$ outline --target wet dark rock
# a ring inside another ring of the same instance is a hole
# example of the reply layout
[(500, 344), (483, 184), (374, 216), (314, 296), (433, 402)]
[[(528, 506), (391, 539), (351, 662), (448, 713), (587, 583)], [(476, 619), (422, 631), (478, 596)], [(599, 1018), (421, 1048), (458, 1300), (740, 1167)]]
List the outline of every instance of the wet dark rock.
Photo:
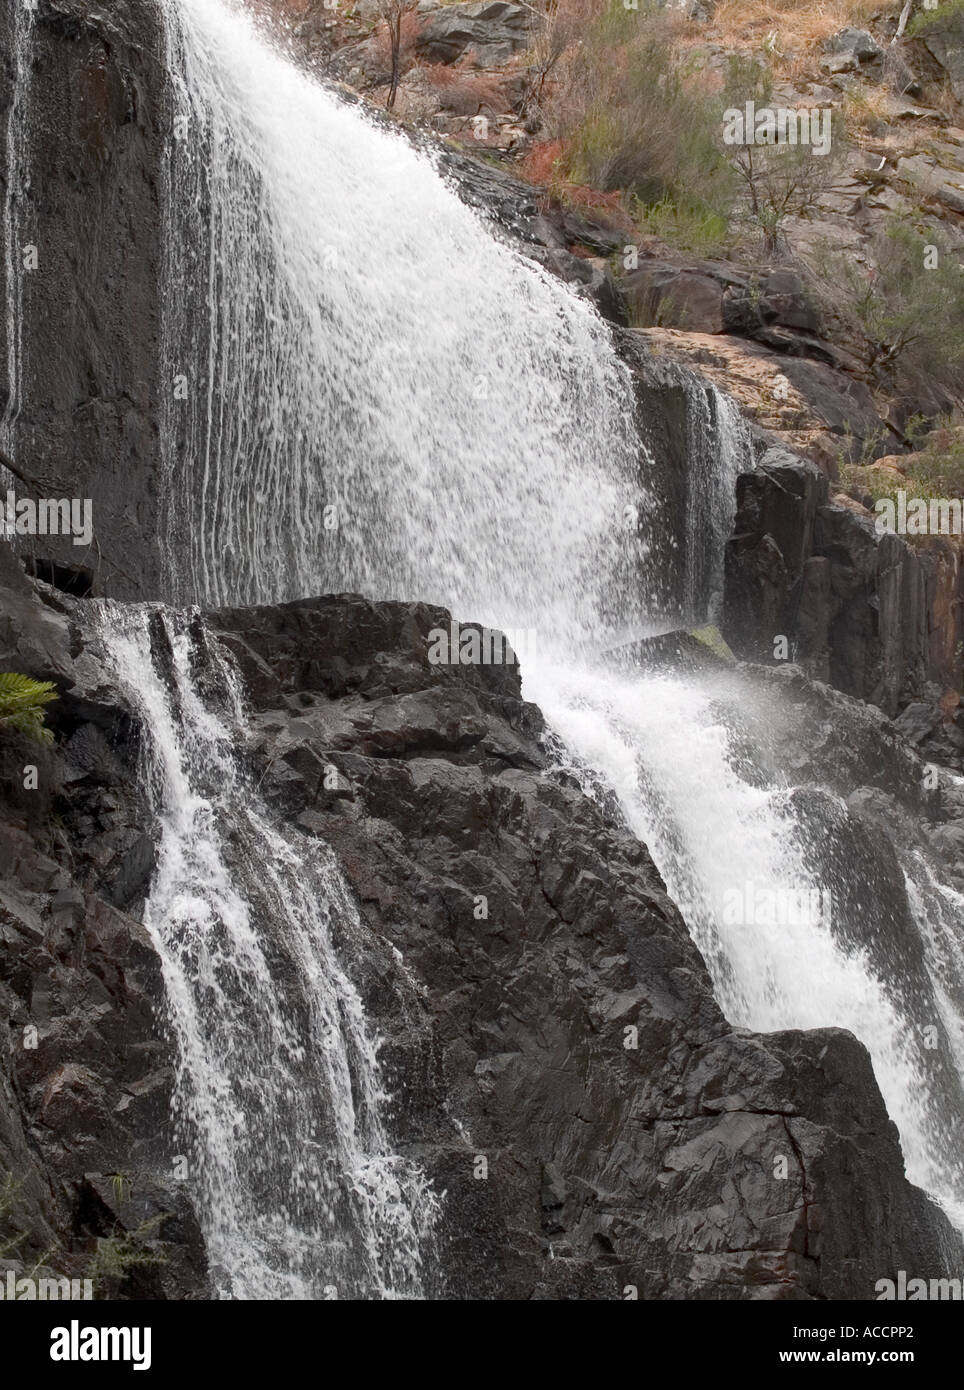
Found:
[[(929, 1200), (904, 1181), (901, 1156), (863, 1048), (839, 1030), (758, 1036), (730, 1028), (714, 1001), (707, 971), (646, 852), (614, 813), (556, 774), (540, 713), (521, 698), (518, 666), (436, 664), (429, 656), (433, 631), (450, 623), (444, 609), (331, 596), (283, 606), (213, 613), (195, 633), (202, 688), (205, 644), (222, 640), (238, 664), (252, 706), (247, 757), (263, 792), (308, 855), (318, 838), (335, 849), (360, 905), (365, 938), (346, 958), (383, 1046), (395, 1142), (420, 1161), (446, 1199), (428, 1277), (431, 1297), (620, 1299), (629, 1285), (647, 1298), (873, 1298), (875, 1280), (894, 1266), (939, 1275), (955, 1239)], [(81, 1272), (97, 1239), (162, 1218), (157, 1238), (167, 1263), (146, 1268), (119, 1292), (125, 1297), (203, 1296), (203, 1258), (186, 1186), (172, 1180), (171, 1053), (156, 1015), (162, 992), (156, 955), (136, 919), (113, 905), (130, 856), (143, 853), (147, 817), (136, 779), (137, 729), (115, 708), (113, 740), (101, 738), (111, 699), (83, 600), (54, 622), (34, 585), (10, 589), (20, 615), (8, 631), (8, 654), (38, 653), (34, 673), (55, 672), (64, 686), (59, 732), (71, 769), (60, 804), (62, 827), (38, 834), (0, 817), (0, 987), (10, 1080), (0, 1092), (1, 1161), (24, 1178), (15, 1214), (25, 1248), (53, 1247), (66, 1273)], [(36, 1050), (16, 1046), (30, 1022), (39, 1030)]]
[(737, 482), (737, 512), (726, 554), (726, 596), (722, 630), (736, 653), (757, 660), (774, 657), (774, 638), (785, 637), (792, 650), (783, 654), (799, 662), (809, 673), (847, 693), (877, 704), (890, 715), (925, 697), (932, 704), (946, 689), (959, 686), (964, 635), (960, 561), (953, 538), (927, 537), (914, 546), (898, 535), (877, 533), (873, 517), (848, 498), (828, 499), (829, 483), (813, 465), (782, 450), (778, 465), (776, 450)]
[[(432, 667), (424, 661), (428, 633), (444, 614), (423, 605), (376, 604), (345, 596), (274, 608), (211, 614), (212, 627), (259, 662), (281, 673), (280, 692), (252, 725), (256, 766), (284, 764), (303, 784), (287, 815), (336, 849), (360, 902), (371, 942), (354, 964), (367, 1005), (387, 1041), (384, 1055), (396, 1095), (395, 1129), (446, 1192), (436, 1294), (458, 1297), (617, 1298), (632, 1284), (642, 1297), (873, 1297), (873, 1280), (911, 1245), (915, 1262), (938, 1260), (936, 1236), (947, 1229), (925, 1198), (903, 1185), (893, 1128), (885, 1117), (863, 1048), (836, 1030), (758, 1037), (729, 1029), (713, 1001), (706, 970), (645, 852), (620, 822), (549, 771), (539, 715), (485, 669)], [(353, 790), (335, 806), (318, 793), (317, 768), (334, 763)], [(462, 740), (451, 739), (450, 710), (457, 695)], [(780, 1154), (790, 1165), (786, 1182), (772, 1176)], [(863, 1195), (858, 1205), (844, 1198), (856, 1180)], [(380, 646), (391, 633), (404, 644), (388, 653)], [(488, 1160), (488, 1177), (473, 1177), (479, 1156)], [(402, 961), (408, 989), (391, 962)], [(387, 660), (394, 691), (381, 676)]]
[[(157, 0), (113, 0), (106, 5), (86, 0), (38, 0), (28, 57), (30, 120), (25, 166), (35, 174), (16, 190), (21, 226), (31, 229), (40, 262), (37, 271), (22, 273), (24, 325), (22, 397), (15, 452), (24, 473), (51, 484), (47, 494), (91, 499), (95, 544), (88, 550), (59, 537), (31, 538), (28, 548), (45, 578), (61, 573), (74, 585), (134, 597), (158, 596), (160, 586), (156, 536), (159, 401), (171, 378), (157, 355), (160, 259), (159, 191), (167, 120), (163, 90), (163, 44)], [(11, 53), (15, 4), (0, 11), (0, 52)]]

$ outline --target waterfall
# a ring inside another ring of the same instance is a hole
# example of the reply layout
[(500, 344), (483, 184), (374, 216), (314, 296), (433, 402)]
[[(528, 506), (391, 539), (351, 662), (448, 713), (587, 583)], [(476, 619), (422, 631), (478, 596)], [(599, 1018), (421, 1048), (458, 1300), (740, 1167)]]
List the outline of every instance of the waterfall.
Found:
[[(443, 602), (460, 618), (537, 634), (524, 663), (525, 691), (567, 743), (575, 773), (615, 789), (630, 825), (646, 843), (710, 968), (719, 1000), (733, 1022), (754, 1029), (849, 1027), (867, 1045), (890, 1114), (898, 1126), (909, 1173), (964, 1226), (964, 1172), (951, 1150), (964, 1129), (963, 1003), (948, 983), (948, 956), (961, 955), (961, 911), (907, 861), (924, 965), (914, 988), (888, 976), (871, 947), (876, 928), (860, 906), (875, 892), (872, 864), (822, 869), (819, 840), (846, 832), (846, 808), (831, 799), (812, 825), (776, 759), (756, 764), (739, 751), (745, 706), (738, 675), (724, 691), (707, 679), (608, 671), (592, 656), (626, 628), (645, 626), (657, 582), (646, 567), (661, 538), (646, 535), (651, 463), (635, 434), (632, 385), (605, 326), (591, 307), (524, 258), (455, 195), (424, 152), (312, 80), (232, 0), (167, 0), (173, 126), (167, 177), (168, 310), (164, 342), (172, 385), (164, 423), (166, 526), (172, 593), (181, 603), (275, 601), (323, 591), (358, 590), (370, 597)], [(719, 606), (722, 546), (732, 521), (734, 475), (749, 451), (736, 408), (718, 393), (705, 391), (690, 402), (695, 448), (689, 490), (684, 610), (705, 617)], [(757, 891), (848, 903), (842, 924), (823, 912), (786, 924), (728, 911), (727, 897)], [(187, 853), (185, 833), (169, 828), (151, 911), (160, 918), (178, 898), (174, 860)], [(273, 862), (292, 893), (287, 867), (299, 848), (273, 842), (259, 822), (263, 863)], [(218, 1088), (188, 1036), (187, 1108), (201, 1085)], [(170, 989), (187, 995), (188, 961), (168, 965)], [(933, 1024), (946, 1044), (936, 1064), (920, 1034)], [(326, 885), (347, 913), (335, 867), (326, 867)], [(318, 925), (294, 927), (306, 942), (324, 934)], [(246, 918), (244, 950), (258, 955)], [(165, 759), (177, 771), (174, 732)]]
[(682, 600), (683, 613), (689, 622), (717, 621), (722, 607), (724, 575), (724, 547), (730, 536), (736, 511), (736, 483), (740, 472), (749, 471), (753, 454), (749, 431), (734, 401), (709, 384), (705, 389), (694, 388), (687, 396), (687, 436), (689, 443), (685, 521), (685, 565)]
[(175, 1112), (217, 1294), (234, 1298), (419, 1297), (422, 1255), (434, 1220), (436, 1200), (416, 1165), (393, 1153), (383, 1124), (386, 1105), (377, 1056), (357, 990), (333, 945), (334, 932), (363, 952), (366, 935), (333, 853), (317, 841), (275, 828), (237, 760), (244, 715), (235, 672), (197, 617), (153, 608), (104, 605), (98, 633), (119, 688), (138, 717), (145, 777), (157, 829), (157, 865), (143, 919), (162, 961), (170, 1026), (178, 1055)]
[(168, 183), (172, 300), (167, 329), (170, 372), (188, 398), (166, 404), (168, 535), (172, 554), (190, 556), (178, 599), (217, 602), (277, 600), (340, 588), (388, 597), (409, 595), (480, 613), (504, 627), (536, 628), (558, 638), (619, 626), (644, 549), (625, 517), (644, 500), (630, 383), (593, 308), (497, 239), (403, 136), (388, 132), (311, 80), (265, 42), (252, 16), (226, 0), (166, 0), (171, 17), (170, 60), (175, 77)]

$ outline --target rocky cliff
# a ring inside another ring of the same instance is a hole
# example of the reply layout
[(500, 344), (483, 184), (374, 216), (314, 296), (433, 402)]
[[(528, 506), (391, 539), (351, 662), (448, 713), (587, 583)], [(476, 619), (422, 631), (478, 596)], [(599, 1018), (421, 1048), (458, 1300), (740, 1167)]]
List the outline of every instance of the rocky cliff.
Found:
[[(529, 255), (588, 295), (611, 321), (647, 325), (626, 332), (624, 356), (637, 377), (642, 433), (656, 462), (664, 504), (658, 527), (678, 540), (685, 524), (686, 392), (693, 389), (677, 362), (732, 394), (760, 432), (759, 456), (774, 446), (785, 453), (740, 480), (729, 562), (727, 634), (738, 651), (761, 660), (783, 634), (809, 672), (896, 715), (911, 704), (926, 704), (939, 726), (936, 747), (957, 766), (961, 734), (952, 720), (962, 682), (961, 553), (956, 541), (939, 539), (912, 546), (893, 536), (880, 545), (860, 491), (840, 496), (835, 480), (840, 457), (875, 442), (877, 452), (904, 451), (903, 435), (844, 353), (823, 337), (798, 273), (777, 268), (764, 280), (737, 264), (693, 260), (647, 242), (638, 269), (618, 275), (628, 232), (610, 210), (577, 208), (518, 178), (515, 166), (495, 168), (457, 140), (465, 119), (442, 147), (422, 122), (411, 135), (430, 144), (462, 195)], [(12, 211), (17, 254), (36, 247), (36, 269), (16, 269), (23, 296), (19, 361), (6, 366), (20, 381), (15, 431), (20, 491), (91, 497), (95, 543), (86, 550), (52, 537), (32, 537), (25, 547), (34, 571), (66, 588), (136, 598), (165, 598), (158, 438), (164, 397), (178, 365), (167, 360), (160, 336), (163, 249), (161, 205), (171, 121), (155, 0), (124, 0), (106, 12), (86, 0), (40, 0), (19, 63), (19, 106), (14, 112), (14, 13), (0, 17), (0, 109), (15, 123), (22, 146), (15, 168), (0, 170)], [(519, 62), (516, 6), (433, 8), (419, 24), (430, 37), (442, 25), (460, 51), (434, 60), (435, 68), (482, 61), (454, 20), (491, 37), (491, 70), (511, 72)], [(343, 19), (305, 7), (298, 38), (312, 53), (337, 41)], [(845, 225), (846, 197), (865, 198), (859, 170), (850, 170), (851, 192), (830, 195), (810, 235)], [(862, 61), (857, 78), (838, 63), (833, 82), (874, 82), (877, 68)], [(668, 545), (664, 559), (671, 593), (681, 550)], [(348, 72), (341, 49), (333, 71)]]
[[(592, 801), (558, 770), (539, 712), (520, 698), (518, 668), (431, 665), (427, 634), (449, 615), (423, 605), (374, 604), (349, 596), (209, 614), (205, 622), (239, 667), (249, 708), (249, 741), (237, 754), (254, 770), (266, 799), (309, 853), (315, 836), (335, 847), (360, 904), (368, 941), (346, 964), (383, 1039), (394, 1142), (420, 1162), (443, 1197), (429, 1293), (456, 1298), (872, 1298), (874, 1281), (901, 1267), (938, 1277), (959, 1241), (937, 1209), (905, 1180), (899, 1147), (862, 1046), (839, 1030), (759, 1036), (730, 1028), (714, 1001), (707, 971), (646, 852), (605, 799)], [(85, 604), (24, 580), (5, 550), (2, 664), (54, 679), (62, 692), (54, 718), (60, 751), (46, 774), (50, 810), (6, 807), (3, 817), (0, 980), (8, 1081), (0, 1112), (2, 1160), (19, 1184), (3, 1233), (24, 1263), (37, 1253), (66, 1270), (88, 1268), (101, 1240), (128, 1240), (161, 1262), (127, 1268), (114, 1291), (149, 1297), (204, 1296), (203, 1260), (185, 1183), (177, 1183), (167, 1113), (171, 1058), (158, 1008), (157, 959), (137, 916), (151, 868), (151, 831), (136, 784), (138, 731), (100, 667)]]
[(812, 464), (764, 441), (756, 468), (738, 478), (735, 529), (726, 551), (726, 601), (722, 625), (736, 652), (756, 660), (795, 660), (811, 675), (884, 710), (936, 761), (960, 769), (964, 742), (959, 715), (962, 653), (964, 649), (964, 576), (959, 538), (951, 536), (906, 537), (878, 532), (869, 510), (844, 494), (832, 495), (827, 478)]
[[(649, 857), (605, 797), (589, 798), (559, 771), (540, 713), (522, 700), (516, 669), (431, 666), (425, 636), (449, 616), (426, 606), (327, 596), (273, 608), (213, 612), (203, 620), (239, 665), (248, 704), (247, 740), (237, 753), (293, 836), (334, 846), (360, 905), (368, 941), (346, 962), (384, 1039), (394, 1138), (444, 1193), (430, 1293), (461, 1298), (872, 1298), (874, 1282), (902, 1268), (937, 1278), (961, 1260), (960, 1240), (905, 1171), (864, 1047), (840, 1030), (758, 1036), (731, 1028), (714, 1001), (708, 973)], [(155, 858), (139, 760), (140, 730), (103, 669), (84, 593), (164, 599), (157, 442), (160, 401), (174, 367), (160, 347), (161, 205), (168, 120), (157, 11), (152, 0), (38, 0), (29, 48), (15, 55), (13, 11), (0, 15), (0, 116), (12, 114), (16, 75), (27, 149), (2, 175), (19, 251), (36, 249), (36, 269), (22, 271), (22, 352), (7, 364), (6, 424), (15, 431), (18, 486), (93, 498), (97, 541), (88, 553), (43, 537), (0, 552), (0, 668), (56, 681), (55, 754), (6, 739), (0, 822), (0, 1008), (3, 1014), (0, 1166), (14, 1181), (0, 1197), (0, 1255), (15, 1266), (98, 1273), (100, 1290), (128, 1297), (205, 1297), (207, 1260), (168, 1116), (175, 1056), (163, 1015), (159, 960), (140, 919)], [(626, 232), (458, 149), (437, 152), (465, 199), (618, 324), (672, 537), (684, 531), (694, 369), (734, 393), (757, 423), (755, 464), (739, 477), (723, 622), (738, 655), (768, 659), (779, 635), (808, 673), (895, 716), (926, 755), (955, 765), (962, 749), (953, 691), (960, 689), (960, 563), (953, 546), (878, 539), (860, 501), (833, 493), (833, 443), (890, 428), (881, 405), (816, 335), (792, 282), (758, 285), (743, 274), (654, 252), (634, 280), (611, 273)], [(492, 64), (511, 64), (521, 51), (517, 6), (435, 8), (419, 40), (435, 70), (481, 43)], [(870, 719), (845, 794), (912, 799), (923, 771), (884, 717)], [(795, 671), (757, 677), (796, 709), (802, 773), (818, 782), (830, 775), (815, 753), (828, 722), (857, 716)], [(911, 808), (952, 864), (960, 865), (961, 812), (945, 786), (943, 799)], [(707, 313), (706, 332), (664, 326), (669, 299)], [(757, 385), (786, 377), (791, 404), (762, 419)], [(667, 548), (667, 591), (677, 590), (680, 546)], [(39, 792), (23, 789), (25, 765), (39, 765)]]
[(0, 411), (10, 414), (11, 379), (19, 381), (15, 429), (19, 495), (90, 497), (95, 521), (93, 546), (83, 549), (57, 538), (35, 538), (32, 550), (38, 571), (72, 586), (144, 598), (158, 593), (157, 553), (143, 538), (156, 530), (158, 397), (174, 372), (159, 355), (159, 285), (161, 278), (161, 187), (167, 126), (162, 34), (155, 0), (119, 0), (107, 7), (84, 0), (41, 0), (32, 11), (27, 39), (12, 4), (0, 16), (0, 117), (19, 156), (13, 167), (0, 166), (4, 200), (9, 200), (12, 237), (11, 264), (0, 269), (5, 280), (12, 269), (22, 297), (15, 354), (9, 333), (4, 335)]

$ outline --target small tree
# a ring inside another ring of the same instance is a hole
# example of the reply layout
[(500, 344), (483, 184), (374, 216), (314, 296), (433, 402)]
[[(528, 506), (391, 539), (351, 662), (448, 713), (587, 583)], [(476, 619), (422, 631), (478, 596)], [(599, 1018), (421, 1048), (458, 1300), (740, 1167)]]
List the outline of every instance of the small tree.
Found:
[(415, 10), (418, 0), (380, 0), (378, 12), (386, 24), (389, 38), (391, 61), (391, 79), (386, 105), (387, 110), (393, 109), (396, 99), (401, 73), (401, 55), (403, 19), (406, 14)]
[[(807, 139), (800, 142), (777, 133), (769, 143), (755, 143), (755, 132), (745, 132), (746, 142), (724, 147), (744, 191), (745, 217), (762, 235), (765, 254), (772, 256), (779, 250), (782, 230), (788, 217), (802, 215), (838, 182), (846, 153), (841, 120), (833, 119), (830, 126), (829, 149), (817, 154), (807, 120)], [(742, 111), (751, 100), (757, 109), (768, 108), (773, 96), (772, 78), (768, 69), (756, 60), (737, 57), (731, 59), (724, 97), (726, 107)], [(799, 113), (786, 110), (784, 118), (798, 136)]]

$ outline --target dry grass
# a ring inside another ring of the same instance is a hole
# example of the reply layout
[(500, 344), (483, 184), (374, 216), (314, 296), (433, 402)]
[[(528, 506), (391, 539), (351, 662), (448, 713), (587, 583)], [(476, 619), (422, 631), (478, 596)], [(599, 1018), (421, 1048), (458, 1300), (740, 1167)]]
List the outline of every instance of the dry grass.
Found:
[(706, 29), (708, 36), (731, 48), (759, 47), (774, 33), (777, 50), (789, 56), (822, 44), (824, 40), (845, 26), (865, 27), (872, 17), (884, 8), (879, 0), (823, 0), (819, 3), (801, 4), (801, 0), (754, 0), (749, 6), (746, 0), (720, 0)]
[(416, 66), (436, 96), (441, 110), (460, 115), (472, 116), (484, 112), (494, 115), (507, 109), (509, 101), (504, 84), (499, 75), (465, 69), (456, 65), (421, 63)]

